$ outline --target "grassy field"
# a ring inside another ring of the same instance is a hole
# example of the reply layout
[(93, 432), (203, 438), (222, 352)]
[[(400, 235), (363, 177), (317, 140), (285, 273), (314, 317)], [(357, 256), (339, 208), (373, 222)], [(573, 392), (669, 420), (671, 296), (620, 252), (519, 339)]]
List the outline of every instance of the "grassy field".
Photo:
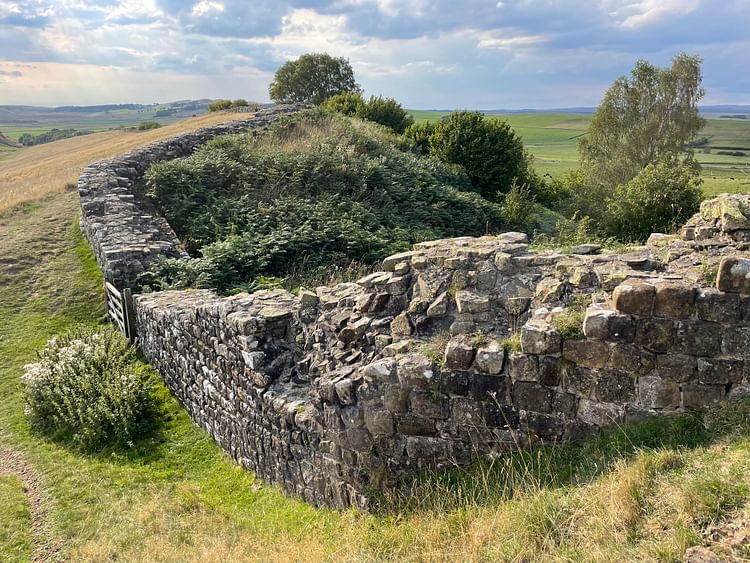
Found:
[(5, 158), (0, 151), (0, 210), (56, 192), (64, 191), (66, 184), (76, 184), (78, 177), (85, 166), (91, 162), (125, 152), (139, 146), (189, 130), (233, 119), (225, 114), (209, 114), (204, 116), (184, 120), (169, 126), (147, 131), (109, 131), (57, 141), (32, 147), (7, 151)]
[[(42, 545), (60, 545), (60, 560), (91, 561), (552, 561), (681, 561), (686, 547), (710, 543), (714, 525), (723, 530), (750, 519), (750, 400), (706, 415), (648, 422), (619, 429), (580, 445), (542, 448), (459, 470), (424, 476), (417, 499), (387, 498), (375, 514), (315, 509), (259, 483), (225, 456), (204, 432), (195, 426), (153, 373), (152, 377), (161, 404), (159, 433), (129, 449), (87, 455), (33, 432), (23, 415), (22, 370), (49, 338), (79, 323), (96, 324), (102, 321), (101, 275), (77, 226), (77, 195), (64, 190), (64, 178), (44, 184), (51, 194), (40, 199), (21, 192), (16, 197), (25, 203), (0, 211), (0, 397), (0, 448), (16, 451), (40, 478), (47, 523), (41, 538), (31, 534), (38, 514), (32, 515), (17, 477), (0, 474), (0, 561), (28, 561)], [(747, 545), (733, 548), (723, 540), (711, 546), (719, 553), (750, 557)], [(121, 146), (113, 142), (99, 150), (119, 151)], [(54, 161), (42, 161), (40, 167), (54, 166)]]
[[(578, 164), (577, 141), (585, 132), (592, 116), (575, 114), (492, 114), (507, 121), (522, 138), (530, 153), (534, 156), (536, 168), (541, 172), (556, 176), (576, 168)], [(696, 157), (703, 167), (704, 190), (708, 196), (724, 192), (750, 191), (750, 120), (709, 118), (706, 126), (698, 137), (708, 137), (709, 141), (706, 147), (710, 152), (705, 154), (702, 148), (696, 150)], [(449, 113), (439, 111), (410, 111), (416, 121), (435, 121)], [(745, 157), (718, 155), (719, 147), (736, 147), (746, 153)]]

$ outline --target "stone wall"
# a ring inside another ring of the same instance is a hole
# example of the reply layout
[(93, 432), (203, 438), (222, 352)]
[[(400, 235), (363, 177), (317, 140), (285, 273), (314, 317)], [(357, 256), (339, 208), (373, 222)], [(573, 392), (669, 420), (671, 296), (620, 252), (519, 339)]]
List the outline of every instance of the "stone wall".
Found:
[(189, 155), (199, 146), (220, 135), (263, 129), (280, 116), (299, 110), (300, 106), (274, 106), (256, 112), (249, 116), (158, 141), (112, 159), (96, 162), (86, 167), (79, 179), (78, 187), (81, 201), (81, 229), (92, 247), (107, 280), (120, 289), (133, 285), (137, 276), (158, 256), (187, 257), (173, 230), (146, 199), (139, 195), (135, 187), (152, 163)]
[[(140, 347), (187, 410), (233, 458), (265, 480), (318, 505), (367, 507), (372, 491), (390, 486), (398, 477), (425, 468), (465, 464), (481, 455), (498, 454), (539, 441), (577, 440), (606, 426), (708, 405), (750, 390), (750, 195), (732, 195), (706, 202), (678, 236), (654, 234), (646, 244), (616, 255), (590, 243), (563, 251), (533, 251), (524, 233), (426, 242), (383, 261), (381, 270), (354, 282), (291, 293), (280, 290), (220, 297), (206, 290), (160, 292), (135, 296), (136, 331)], [(184, 255), (170, 226), (132, 189), (150, 163), (187, 154), (214, 135), (262, 126), (291, 109), (275, 108), (237, 122), (172, 139), (89, 167), (80, 179), (83, 228), (109, 281), (126, 288), (155, 257)]]
[[(750, 387), (750, 297), (744, 295), (750, 258), (744, 243), (725, 237), (688, 241), (656, 234), (647, 245), (622, 254), (603, 252), (594, 245), (584, 245), (569, 252), (532, 252), (523, 233), (506, 233), (500, 236), (433, 241), (384, 260), (382, 270), (353, 283), (301, 291), (298, 297), (280, 290), (223, 298), (206, 291), (166, 292), (136, 297), (137, 331), (144, 351), (189, 411), (233, 457), (260, 476), (317, 504), (366, 507), (371, 492), (416, 469), (467, 463), (481, 455), (500, 453), (538, 441), (576, 440), (606, 426), (713, 404)], [(707, 286), (714, 268), (728, 292)], [(580, 310), (579, 334), (569, 328), (572, 309)]]

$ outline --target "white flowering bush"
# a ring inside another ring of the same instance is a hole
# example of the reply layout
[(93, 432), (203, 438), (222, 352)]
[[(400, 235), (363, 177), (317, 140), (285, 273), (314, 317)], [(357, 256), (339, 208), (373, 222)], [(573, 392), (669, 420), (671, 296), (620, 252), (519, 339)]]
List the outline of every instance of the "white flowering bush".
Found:
[(45, 432), (70, 439), (85, 450), (95, 450), (110, 445), (130, 443), (148, 428), (153, 408), (152, 392), (136, 362), (135, 351), (121, 334), (110, 328), (104, 329), (79, 328), (69, 334), (51, 339), (39, 355), (39, 361), (26, 366), (24, 375), (26, 414), (33, 426)]

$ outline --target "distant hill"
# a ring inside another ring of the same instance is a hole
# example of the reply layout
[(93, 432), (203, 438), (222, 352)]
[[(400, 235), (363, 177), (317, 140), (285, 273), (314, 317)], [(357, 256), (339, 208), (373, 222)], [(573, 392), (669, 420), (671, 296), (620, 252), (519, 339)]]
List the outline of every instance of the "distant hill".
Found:
[[(565, 107), (541, 109), (528, 108), (516, 109), (497, 109), (479, 110), (486, 114), (580, 114), (584, 115), (593, 114), (597, 108), (593, 107), (581, 106), (583, 107)], [(703, 106), (699, 106), (701, 113), (708, 114), (750, 114), (750, 105), (707, 105)], [(455, 110), (447, 109), (436, 109), (423, 111), (432, 111), (449, 112)]]

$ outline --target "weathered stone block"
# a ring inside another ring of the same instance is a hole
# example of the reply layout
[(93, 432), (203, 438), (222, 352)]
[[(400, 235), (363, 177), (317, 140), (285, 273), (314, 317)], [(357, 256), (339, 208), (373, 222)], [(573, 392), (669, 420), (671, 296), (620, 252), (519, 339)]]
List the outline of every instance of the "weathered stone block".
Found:
[(524, 427), (528, 430), (529, 433), (543, 440), (552, 441), (557, 441), (561, 438), (565, 428), (564, 423), (560, 418), (552, 415), (535, 412), (526, 412), (523, 418)]
[(409, 389), (398, 385), (392, 385), (385, 388), (383, 395), (383, 404), (386, 409), (393, 413), (406, 413), (408, 410)]
[(466, 373), (452, 372), (445, 372), (441, 374), (440, 381), (440, 391), (444, 393), (452, 395), (465, 396), (469, 394), (469, 388), (468, 377)]
[(671, 283), (659, 283), (656, 287), (653, 316), (672, 319), (686, 319), (692, 314), (695, 295), (695, 288), (684, 284)]
[(445, 366), (447, 369), (454, 370), (464, 371), (469, 369), (474, 359), (475, 351), (470, 337), (466, 336), (458, 336), (451, 339), (448, 343), (445, 350), (444, 357)]
[(707, 385), (691, 383), (687, 383), (682, 386), (682, 407), (703, 407), (713, 405), (719, 403), (725, 396), (726, 393), (724, 385)]
[(413, 353), (409, 353), (398, 359), (397, 375), (402, 385), (409, 386), (413, 386), (425, 388), (430, 387), (436, 384), (436, 375), (433, 369), (433, 365), (432, 360), (420, 354)]
[(502, 400), (505, 393), (506, 378), (501, 376), (481, 374), (470, 374), (468, 377), (470, 395), (479, 400)]
[(553, 327), (546, 323), (541, 324), (527, 323), (521, 329), (520, 333), (521, 343), (521, 347), (524, 353), (531, 354), (554, 354), (560, 352), (562, 341), (559, 332)]
[(675, 336), (675, 342), (676, 350), (686, 354), (698, 356), (714, 356), (720, 353), (723, 332), (723, 328), (720, 324), (703, 321), (683, 321), (678, 323)]
[(371, 362), (365, 367), (363, 373), (366, 380), (378, 383), (394, 383), (398, 381), (397, 374), (396, 376), (397, 363), (395, 359), (391, 358), (385, 358)]
[(488, 297), (471, 291), (462, 290), (457, 292), (456, 299), (457, 309), (459, 313), (482, 313), (490, 310), (490, 302)]
[(553, 356), (541, 356), (538, 358), (539, 366), (539, 374), (538, 381), (544, 385), (549, 386), (556, 386), (559, 384), (561, 375), (561, 361), (559, 357)]
[(627, 314), (642, 316), (646, 316), (652, 313), (656, 290), (654, 286), (640, 282), (625, 282), (616, 287), (613, 294), (613, 302), (615, 309)]
[(384, 409), (376, 408), (364, 408), (364, 425), (373, 437), (380, 437), (393, 436), (395, 429), (393, 417), (391, 413)]
[(717, 286), (720, 291), (731, 293), (750, 294), (750, 259), (735, 257), (725, 257), (720, 261), (717, 280)]
[(545, 413), (551, 412), (552, 391), (548, 388), (537, 383), (518, 381), (512, 382), (512, 397), (514, 405), (519, 409)]
[(449, 413), (449, 406), (447, 398), (441, 394), (430, 390), (415, 389), (411, 392), (410, 399), (410, 408), (412, 413), (418, 416), (430, 419), (444, 419), (448, 417)]
[(634, 378), (622, 370), (604, 369), (599, 373), (596, 385), (595, 395), (600, 401), (620, 404), (634, 400), (636, 387)]
[(610, 358), (608, 367), (624, 370), (639, 375), (646, 375), (655, 367), (656, 359), (656, 355), (634, 344), (621, 343), (613, 344), (610, 350)]
[(711, 385), (718, 385), (732, 383), (740, 383), (750, 371), (750, 367), (747, 362), (740, 360), (699, 358), (697, 362), (698, 376), (699, 383)]
[(730, 294), (720, 293), (715, 289), (701, 289), (696, 293), (695, 307), (698, 318), (707, 321), (729, 323), (735, 323), (740, 321), (741, 317), (740, 296), (736, 294)]
[(750, 359), (750, 327), (725, 327), (723, 334), (721, 349), (724, 355), (735, 358)]
[(492, 344), (478, 349), (474, 363), (476, 368), (483, 373), (494, 374), (500, 374), (503, 368), (505, 353), (504, 349), (496, 344)]
[(447, 312), (450, 301), (450, 297), (447, 292), (443, 292), (437, 297), (427, 309), (426, 313), (428, 317), (435, 318), (444, 316)]
[(417, 466), (425, 467), (429, 465), (445, 461), (447, 458), (447, 445), (445, 441), (437, 438), (422, 436), (410, 436), (406, 438), (406, 450), (409, 457), (419, 461)]
[(609, 339), (609, 320), (616, 312), (600, 304), (595, 304), (588, 307), (584, 318), (583, 329), (584, 333), (587, 338), (605, 341)]
[(397, 429), (398, 433), (408, 436), (434, 436), (436, 433), (435, 421), (412, 414), (407, 414), (398, 418)]
[(510, 357), (510, 370), (511, 376), (514, 380), (523, 381), (539, 381), (539, 363), (538, 356), (513, 352)]
[(666, 352), (672, 348), (674, 340), (674, 323), (670, 320), (644, 318), (638, 320), (636, 327), (635, 343), (653, 352), (660, 353)]
[(408, 336), (412, 334), (414, 329), (413, 325), (409, 316), (405, 311), (394, 318), (390, 325), (392, 336)]
[(656, 365), (655, 372), (661, 377), (666, 380), (671, 380), (679, 382), (685, 382), (694, 378), (697, 371), (697, 362), (695, 357), (682, 354), (672, 354), (658, 355)]
[(453, 398), (451, 401), (451, 418), (456, 424), (479, 427), (484, 427), (484, 416), (481, 403), (472, 398)]
[(596, 370), (565, 362), (563, 365), (562, 376), (562, 385), (565, 389), (578, 395), (579, 396), (588, 398), (593, 397), (595, 387), (598, 375)]
[(578, 407), (578, 418), (582, 421), (596, 426), (600, 428), (623, 422), (624, 418), (624, 407), (618, 405), (596, 402), (585, 399), (580, 399)]
[(658, 376), (646, 376), (638, 378), (638, 402), (645, 407), (658, 409), (667, 408), (676, 408), (680, 406), (681, 401), (680, 388), (677, 382), (664, 379)]
[(603, 368), (609, 360), (610, 350), (608, 344), (594, 340), (566, 340), (563, 344), (563, 358), (580, 366), (591, 368)]

